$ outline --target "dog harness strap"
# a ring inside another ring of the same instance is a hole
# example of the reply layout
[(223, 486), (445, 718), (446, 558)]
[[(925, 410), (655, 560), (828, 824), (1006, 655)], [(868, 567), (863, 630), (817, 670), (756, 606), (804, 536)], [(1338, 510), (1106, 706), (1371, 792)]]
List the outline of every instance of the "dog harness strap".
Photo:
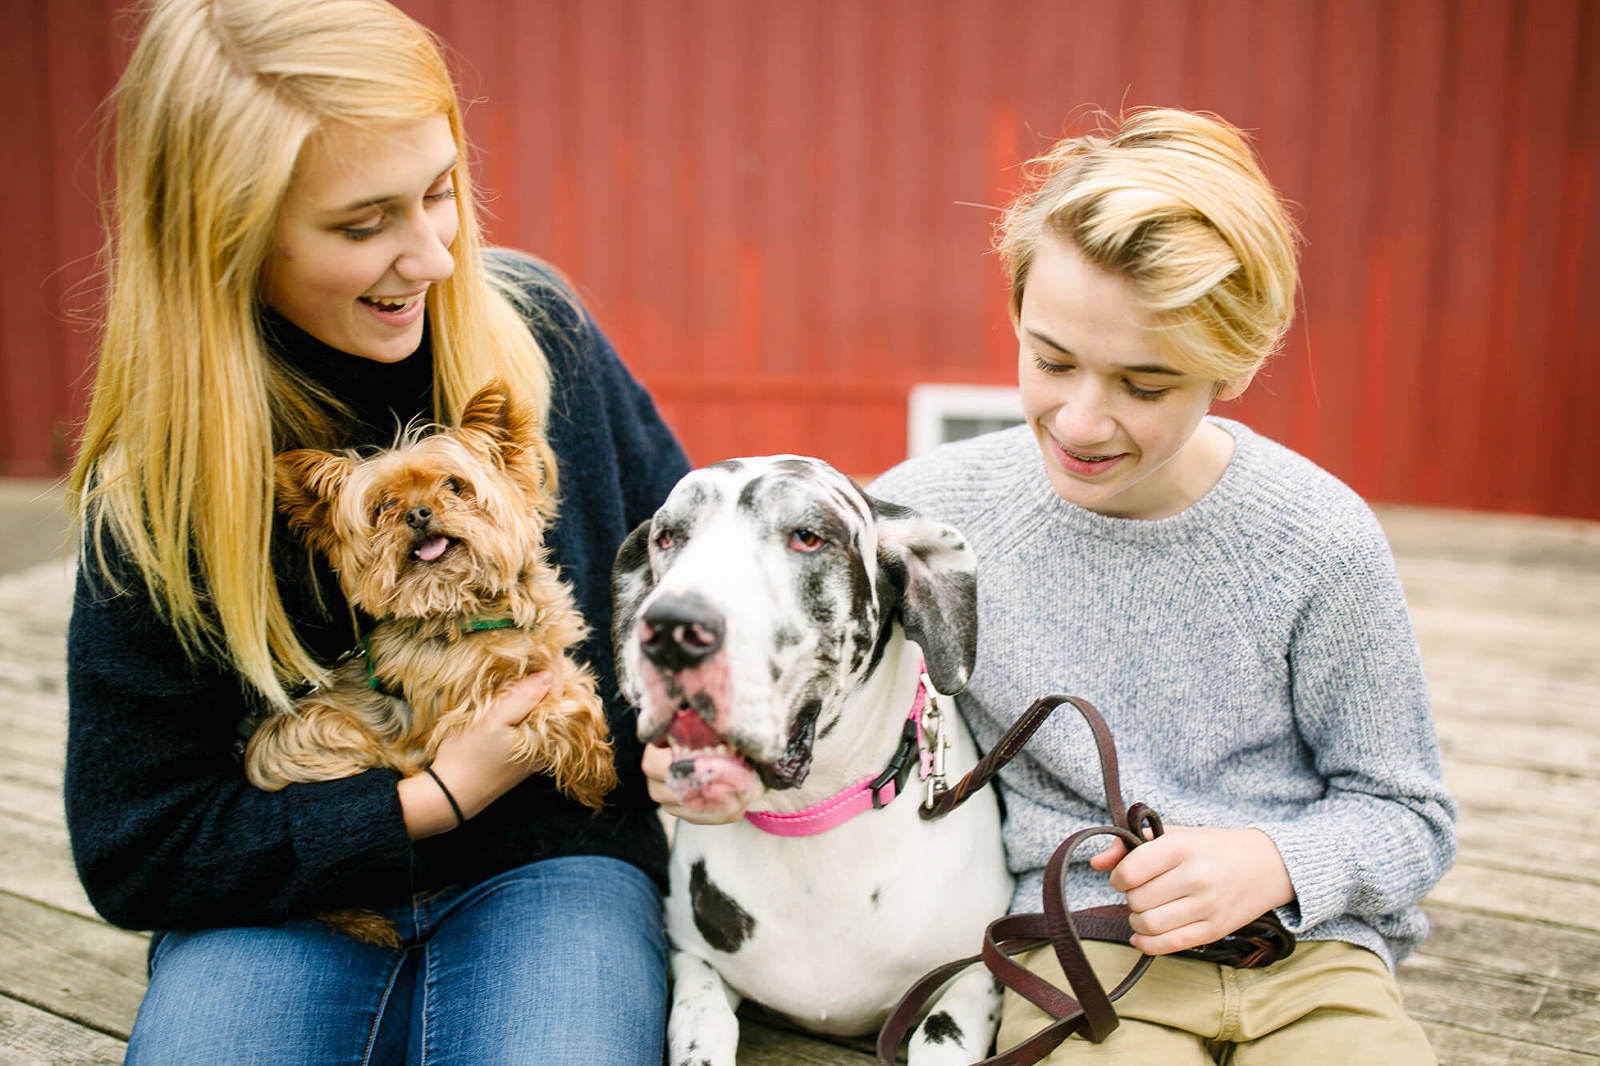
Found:
[(919, 682), (911, 710), (903, 725), (900, 742), (885, 768), (878, 774), (868, 777), (822, 801), (800, 811), (790, 813), (746, 812), (745, 819), (756, 828), (773, 835), (792, 837), (816, 835), (838, 826), (867, 811), (885, 807), (902, 791), (912, 766), (925, 761), (919, 758), (922, 747), (921, 719), (931, 697), (924, 668), (919, 665)]

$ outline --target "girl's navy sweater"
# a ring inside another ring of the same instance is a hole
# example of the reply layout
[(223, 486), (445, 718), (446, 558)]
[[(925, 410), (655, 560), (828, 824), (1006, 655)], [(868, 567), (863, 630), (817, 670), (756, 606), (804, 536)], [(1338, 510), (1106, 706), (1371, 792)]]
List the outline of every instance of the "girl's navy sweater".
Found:
[[(226, 664), (187, 657), (130, 566), (118, 594), (97, 576), (90, 553), (80, 565), (68, 642), (69, 733), (65, 779), (66, 809), (74, 859), (91, 902), (110, 922), (135, 929), (173, 929), (268, 923), (339, 907), (392, 905), (416, 891), (475, 881), (541, 858), (580, 853), (615, 857), (635, 864), (665, 886), (666, 841), (641, 776), (632, 713), (618, 694), (610, 641), (609, 572), (616, 550), (628, 531), (651, 515), (689, 464), (673, 435), (595, 324), (564, 299), (551, 274), (526, 256), (495, 251), (489, 265), (516, 278), (545, 314), (529, 318), (552, 369), (552, 401), (547, 432), (560, 464), (561, 513), (547, 535), (552, 561), (570, 583), (593, 633), (574, 654), (596, 671), (606, 703), (622, 785), (598, 815), (561, 795), (546, 776), (532, 777), (455, 831), (413, 843), (404, 829), (393, 770), (373, 769), (348, 778), (261, 792), (242, 776), (241, 739), (261, 702)], [(401, 423), (432, 418), (432, 356), (428, 342), (400, 363), (383, 364), (340, 353), (269, 313), (263, 326), (278, 356), (350, 406), (348, 446), (387, 445)], [(309, 557), (280, 524), (273, 532), (274, 569), (287, 610), (305, 644), (328, 662), (355, 643), (348, 609), (327, 566)]]

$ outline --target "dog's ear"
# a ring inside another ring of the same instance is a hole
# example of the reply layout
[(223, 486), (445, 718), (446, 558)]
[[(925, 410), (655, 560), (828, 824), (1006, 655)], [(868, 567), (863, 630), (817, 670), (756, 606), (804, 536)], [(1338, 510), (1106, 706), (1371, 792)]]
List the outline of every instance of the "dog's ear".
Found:
[(923, 516), (914, 510), (867, 496), (877, 527), (880, 601), (887, 612), (898, 609), (905, 634), (921, 647), (930, 678), (940, 693), (953, 694), (964, 688), (975, 663), (977, 647), (976, 583), (977, 559), (960, 532), (950, 525)]
[(518, 453), (537, 446), (541, 439), (537, 419), (529, 406), (500, 379), (493, 379), (474, 394), (463, 409), (459, 429), (461, 438), (480, 451), (503, 464)]
[(548, 521), (555, 517), (557, 504), (558, 466), (557, 458), (540, 429), (539, 420), (532, 409), (502, 379), (493, 379), (470, 398), (463, 411), (457, 435), (467, 446), (497, 465), (525, 479), (524, 487), (541, 515)]
[(279, 454), (274, 461), (275, 496), (278, 509), (285, 515), (290, 529), (316, 548), (324, 548), (331, 536), (331, 507), (348, 480), (354, 465), (349, 457), (313, 449), (300, 449)]
[(619, 690), (626, 700), (637, 706), (640, 696), (639, 685), (627, 662), (626, 649), (633, 632), (639, 608), (653, 586), (648, 549), (652, 522), (647, 520), (635, 528), (622, 543), (615, 558), (610, 580), (612, 603), (611, 633)]

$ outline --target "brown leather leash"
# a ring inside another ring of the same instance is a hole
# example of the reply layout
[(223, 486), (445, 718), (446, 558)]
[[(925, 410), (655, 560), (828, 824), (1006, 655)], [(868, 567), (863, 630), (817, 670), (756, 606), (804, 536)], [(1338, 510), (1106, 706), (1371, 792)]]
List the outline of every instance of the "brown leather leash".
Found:
[[(1023, 1042), (973, 1066), (1031, 1066), (1074, 1033), (1098, 1044), (1120, 1024), (1113, 1004), (1140, 979), (1154, 958), (1144, 954), (1109, 993), (1100, 983), (1082, 950), (1081, 938), (1127, 943), (1131, 935), (1126, 904), (1071, 911), (1065, 898), (1064, 881), (1071, 856), (1083, 842), (1099, 836), (1117, 836), (1130, 850), (1144, 843), (1144, 830), (1158, 837), (1164, 832), (1159, 814), (1140, 802), (1123, 808), (1114, 743), (1108, 726), (1093, 704), (1077, 696), (1053, 695), (1036, 700), (983, 759), (957, 783), (921, 808), (924, 819), (946, 815), (991, 780), (1062, 703), (1073, 704), (1088, 725), (1096, 743), (1111, 824), (1082, 829), (1065, 838), (1052, 855), (1044, 871), (1043, 912), (1003, 916), (988, 924), (979, 953), (941, 966), (923, 976), (909, 989), (879, 1031), (876, 1050), (879, 1066), (893, 1066), (900, 1044), (933, 995), (950, 979), (971, 964), (982, 961), (993, 976), (1056, 1020)], [(1227, 937), (1180, 954), (1240, 968), (1264, 966), (1291, 954), (1295, 939), (1270, 912)], [(1072, 991), (1071, 995), (1020, 965), (1013, 956), (1050, 944)]]

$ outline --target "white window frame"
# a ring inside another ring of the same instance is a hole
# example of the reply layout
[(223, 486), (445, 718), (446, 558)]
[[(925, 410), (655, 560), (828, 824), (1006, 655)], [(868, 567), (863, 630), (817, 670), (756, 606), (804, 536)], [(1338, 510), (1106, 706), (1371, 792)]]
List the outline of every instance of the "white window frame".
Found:
[(1023, 421), (1019, 392), (1015, 386), (954, 384), (918, 384), (911, 387), (909, 399), (907, 457), (919, 455), (947, 441), (948, 422), (953, 419), (993, 419)]

